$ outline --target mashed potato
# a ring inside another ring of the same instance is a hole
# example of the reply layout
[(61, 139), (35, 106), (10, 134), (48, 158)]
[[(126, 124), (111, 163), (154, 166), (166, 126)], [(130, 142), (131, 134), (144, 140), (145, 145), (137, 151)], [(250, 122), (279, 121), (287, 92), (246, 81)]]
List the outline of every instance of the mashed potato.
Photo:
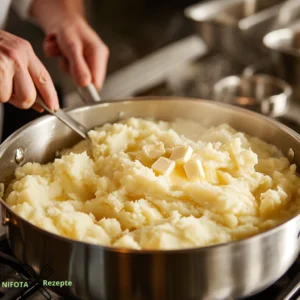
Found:
[[(174, 249), (205, 246), (243, 239), (269, 229), (293, 217), (300, 209), (300, 179), (295, 175), (296, 167), (289, 162), (276, 147), (237, 131), (227, 125), (223, 125), (205, 130), (198, 125), (192, 127), (182, 123), (155, 122), (142, 119), (132, 118), (121, 123), (107, 124), (88, 133), (93, 143), (84, 141), (65, 151), (61, 157), (50, 164), (28, 163), (15, 171), (15, 179), (6, 190), (5, 199), (14, 212), (38, 226), (53, 233), (77, 240), (103, 245), (139, 249)], [(191, 129), (191, 135), (182, 135), (182, 130), (188, 133), (187, 128)]]

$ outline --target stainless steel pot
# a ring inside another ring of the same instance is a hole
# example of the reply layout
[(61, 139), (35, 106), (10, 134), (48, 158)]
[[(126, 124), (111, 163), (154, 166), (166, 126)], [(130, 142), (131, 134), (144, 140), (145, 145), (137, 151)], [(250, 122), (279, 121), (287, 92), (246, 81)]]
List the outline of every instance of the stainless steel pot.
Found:
[(214, 85), (214, 99), (217, 101), (226, 103), (249, 109), (271, 117), (278, 117), (284, 115), (288, 109), (289, 101), (292, 95), (292, 88), (286, 83), (278, 78), (269, 75), (259, 74), (260, 75), (242, 76), (231, 76), (223, 78)]
[[(207, 247), (172, 251), (139, 251), (109, 248), (76, 241), (55, 235), (38, 228), (13, 213), (1, 199), (3, 210), (3, 220), (10, 245), (16, 256), (39, 272), (47, 263), (54, 271), (49, 280), (72, 280), (73, 286), (55, 290), (69, 299), (73, 297), (92, 300), (114, 299), (173, 299), (195, 300), (206, 299), (225, 299), (241, 297), (258, 292), (275, 282), (291, 265), (299, 253), (299, 245), (300, 215), (269, 231), (245, 240)], [(177, 99), (163, 97), (139, 100), (135, 99), (112, 103), (98, 104), (75, 109), (69, 113), (89, 129), (107, 122), (118, 121), (121, 112), (124, 117), (151, 117), (169, 121), (178, 118), (183, 118), (204, 123), (209, 126), (227, 122), (236, 129), (261, 138), (278, 146), (286, 155), (291, 147), (295, 153), (295, 163), (300, 167), (300, 136), (288, 128), (270, 119), (249, 111), (214, 102), (181, 98)], [(46, 116), (22, 128), (6, 140), (0, 147), (0, 182), (8, 183), (12, 178), (15, 169), (19, 163), (23, 164), (28, 161), (47, 162), (53, 158), (57, 150), (70, 146), (78, 140), (77, 135), (51, 116)], [(24, 160), (19, 156), (23, 149)], [(18, 160), (15, 159), (16, 151), (19, 155)]]
[(236, 62), (245, 65), (253, 63), (260, 59), (262, 55), (266, 54), (261, 41), (264, 35), (271, 30), (276, 23), (277, 17), (284, 0), (224, 0), (222, 1), (214, 0), (212, 1), (207, 1), (194, 4), (186, 8), (184, 12), (186, 17), (191, 20), (197, 33), (203, 40), (206, 44), (209, 50), (223, 53)]
[(283, 79), (292, 85), (296, 96), (300, 98), (300, 22), (294, 26), (289, 27), (273, 31), (269, 33), (264, 37), (263, 42), (266, 47), (271, 53), (271, 57), (276, 68), (278, 75)]

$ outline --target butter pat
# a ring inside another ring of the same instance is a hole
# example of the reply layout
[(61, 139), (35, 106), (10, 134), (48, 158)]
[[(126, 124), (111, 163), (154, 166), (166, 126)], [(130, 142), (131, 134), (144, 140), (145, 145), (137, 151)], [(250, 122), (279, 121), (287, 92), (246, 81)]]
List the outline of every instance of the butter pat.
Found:
[(172, 153), (170, 157), (170, 159), (174, 161), (179, 164), (183, 164), (188, 162), (192, 155), (193, 151), (193, 149), (189, 146), (178, 146), (180, 147), (175, 147), (175, 148)]
[(146, 145), (144, 146), (142, 151), (145, 156), (150, 159), (156, 159), (165, 154), (164, 144), (162, 142), (158, 142), (154, 144)]
[(203, 169), (202, 164), (200, 160), (196, 159), (197, 160), (192, 160), (184, 164), (184, 169), (188, 179), (194, 181), (199, 179), (203, 179), (205, 178), (205, 174)]
[(151, 166), (152, 170), (162, 175), (166, 175), (167, 176), (171, 174), (175, 167), (175, 162), (171, 160), (164, 157), (161, 157), (156, 160), (156, 162)]

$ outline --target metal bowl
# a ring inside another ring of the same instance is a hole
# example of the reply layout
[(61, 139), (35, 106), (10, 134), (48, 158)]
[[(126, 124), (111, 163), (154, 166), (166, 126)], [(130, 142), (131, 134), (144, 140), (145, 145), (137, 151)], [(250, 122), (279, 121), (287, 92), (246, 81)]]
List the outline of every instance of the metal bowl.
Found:
[(254, 75), (252, 76), (230, 76), (222, 79), (215, 84), (214, 89), (214, 99), (217, 101), (235, 105), (258, 112), (271, 117), (276, 117), (284, 115), (288, 108), (288, 104), (292, 94), (292, 88), (286, 83), (278, 78), (267, 75)]
[(271, 53), (271, 57), (276, 69), (277, 74), (283, 79), (292, 85), (292, 86), (296, 95), (298, 99), (300, 96), (300, 26), (296, 26), (298, 27), (287, 28), (276, 30), (266, 35), (263, 39), (263, 43)]

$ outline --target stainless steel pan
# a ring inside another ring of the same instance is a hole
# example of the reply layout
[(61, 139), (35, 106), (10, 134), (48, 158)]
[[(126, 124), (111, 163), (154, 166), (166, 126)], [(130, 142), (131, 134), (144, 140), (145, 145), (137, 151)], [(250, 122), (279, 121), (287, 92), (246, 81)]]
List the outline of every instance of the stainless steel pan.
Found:
[[(201, 248), (171, 251), (137, 251), (102, 247), (72, 240), (54, 235), (38, 228), (13, 213), (1, 199), (3, 210), (3, 221), (11, 248), (19, 259), (33, 267), (38, 273), (47, 263), (54, 271), (49, 280), (73, 281), (72, 287), (57, 288), (57, 292), (69, 298), (73, 297), (92, 300), (114, 299), (173, 299), (195, 300), (206, 299), (227, 299), (241, 297), (258, 292), (275, 282), (291, 265), (299, 253), (299, 245), (300, 217), (298, 216), (283, 224), (267, 232), (241, 241)], [(261, 138), (278, 146), (286, 155), (291, 147), (295, 153), (295, 163), (300, 167), (300, 136), (286, 127), (261, 115), (245, 110), (214, 102), (182, 98), (178, 99), (162, 97), (158, 99), (130, 99), (120, 102), (99, 104), (78, 108), (69, 113), (84, 125), (89, 128), (108, 122), (118, 121), (121, 112), (124, 117), (153, 117), (163, 120), (173, 120), (177, 118), (183, 118), (204, 123), (209, 126), (227, 122), (236, 129)], [(0, 182), (9, 183), (19, 162), (23, 164), (28, 161), (47, 162), (53, 158), (57, 150), (77, 142), (78, 136), (52, 116), (46, 116), (26, 126), (12, 135), (0, 147)], [(15, 160), (15, 153), (21, 154), (23, 149), (24, 159)]]
[(258, 112), (270, 117), (278, 117), (286, 114), (292, 94), (292, 89), (288, 84), (276, 77), (263, 74), (258, 75), (246, 76), (247, 75), (239, 76), (229, 76), (222, 79), (214, 85), (214, 99), (217, 101), (231, 104)]
[(264, 37), (263, 42), (266, 47), (270, 52), (273, 63), (279, 76), (291, 84), (294, 90), (296, 97), (300, 98), (300, 22), (297, 22), (292, 26), (270, 32)]
[(202, 38), (210, 51), (220, 52), (237, 62), (243, 65), (252, 64), (262, 57), (266, 55), (266, 51), (262, 46), (261, 40), (266, 33), (273, 29), (282, 5), (285, 1), (281, 0), (225, 0), (221, 1), (213, 0), (194, 4), (186, 8), (184, 12), (186, 17), (192, 22), (198, 35)]

